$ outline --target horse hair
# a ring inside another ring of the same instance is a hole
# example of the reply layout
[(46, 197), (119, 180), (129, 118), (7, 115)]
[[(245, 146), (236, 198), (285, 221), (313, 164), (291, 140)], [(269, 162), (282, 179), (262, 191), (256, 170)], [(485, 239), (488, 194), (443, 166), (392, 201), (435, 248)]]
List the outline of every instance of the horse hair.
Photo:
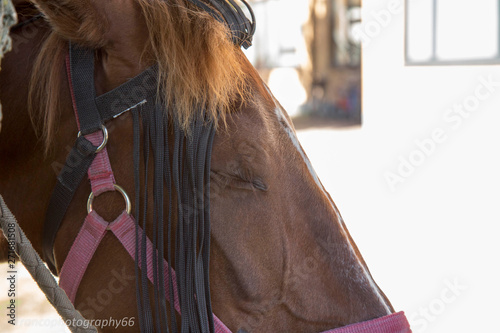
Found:
[[(167, 107), (176, 111), (174, 115), (184, 130), (189, 131), (189, 124), (199, 110), (191, 106), (201, 105), (206, 115), (213, 120), (215, 126), (226, 124), (226, 117), (235, 107), (235, 101), (242, 103), (250, 100), (246, 74), (242, 66), (244, 56), (238, 46), (233, 44), (230, 37), (231, 33), (227, 26), (218, 21), (201, 9), (187, 0), (135, 0), (146, 25), (149, 36), (141, 59), (144, 69), (155, 62), (159, 64), (158, 94), (164, 100)], [(105, 15), (97, 11), (95, 3), (88, 0), (80, 2), (65, 0), (59, 1), (57, 7), (51, 2), (34, 0), (39, 9), (49, 17), (53, 29), (44, 41), (43, 47), (36, 60), (30, 82), (29, 107), (33, 122), (41, 134), (47, 151), (53, 139), (60, 110), (61, 93), (64, 88), (64, 58), (69, 40), (81, 46), (93, 48), (99, 53), (111, 44), (119, 41), (106, 39), (110, 24)]]

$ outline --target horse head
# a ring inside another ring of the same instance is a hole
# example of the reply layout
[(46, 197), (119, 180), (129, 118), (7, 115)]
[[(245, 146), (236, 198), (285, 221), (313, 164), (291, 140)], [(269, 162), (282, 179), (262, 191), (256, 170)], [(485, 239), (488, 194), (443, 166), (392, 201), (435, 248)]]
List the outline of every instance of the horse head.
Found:
[[(109, 1), (35, 0), (34, 4), (46, 17), (32, 26), (13, 31), (14, 51), (5, 58), (4, 69), (0, 74), (0, 100), (4, 101), (5, 123), (0, 142), (1, 166), (0, 190), (37, 250), (41, 251), (42, 222), (56, 178), (54, 170), (64, 162), (69, 143), (75, 140), (77, 133), (65, 64), (68, 42), (95, 50), (95, 87), (98, 95), (114, 89), (155, 63), (159, 69), (157, 92), (180, 126), (187, 128), (198, 110), (192, 105), (201, 105), (217, 130), (213, 144), (210, 174), (210, 213), (211, 219), (210, 286), (213, 311), (232, 331), (265, 332), (317, 332), (388, 315), (395, 311), (373, 280), (334, 203), (320, 182), (298, 140), (291, 120), (237, 46), (232, 43), (228, 27), (188, 0), (117, 0)], [(88, 318), (120, 318), (137, 316), (134, 286), (134, 263), (112, 235), (106, 235), (87, 269), (76, 296), (75, 305)], [(133, 115), (125, 114), (110, 123), (108, 153), (118, 182), (134, 197), (133, 142)], [(90, 188), (85, 181), (77, 190), (56, 239), (54, 252), (59, 271), (86, 216), (85, 204)], [(105, 194), (96, 201), (96, 210), (111, 221), (123, 205), (119, 196)], [(44, 134), (47, 152), (35, 134), (32, 121)], [(151, 203), (153, 190), (151, 185), (147, 190)], [(28, 99), (33, 110), (30, 118), (27, 103)]]

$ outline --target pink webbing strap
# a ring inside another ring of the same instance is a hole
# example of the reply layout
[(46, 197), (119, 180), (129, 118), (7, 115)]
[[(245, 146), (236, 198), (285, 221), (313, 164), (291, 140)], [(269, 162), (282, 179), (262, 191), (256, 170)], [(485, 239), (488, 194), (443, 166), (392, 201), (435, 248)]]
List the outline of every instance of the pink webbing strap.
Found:
[(411, 329), (404, 312), (398, 312), (379, 318), (359, 323), (349, 325), (339, 328), (330, 330), (322, 333), (412, 333)]
[[(106, 147), (102, 151), (97, 154), (88, 172), (89, 180), (91, 181), (92, 191), (96, 197), (97, 196), (104, 192), (111, 191), (115, 191), (114, 185), (115, 181), (114, 175), (112, 171)], [(72, 100), (73, 108), (78, 128), (80, 131), (80, 125), (76, 103), (75, 95), (74, 93), (71, 76), (70, 59), (68, 54), (66, 57), (66, 68)], [(85, 136), (85, 138), (91, 142), (95, 146), (99, 146), (103, 141), (103, 132), (98, 131)]]
[[(127, 217), (109, 224), (109, 228), (114, 234), (132, 258), (135, 260), (135, 242), (136, 238), (135, 229), (135, 223), (132, 216)], [(154, 279), (153, 262), (153, 245), (149, 238), (146, 237), (147, 241), (146, 266), (148, 279), (153, 283)], [(180, 303), (178, 297), (176, 278), (176, 275), (172, 268), (172, 274), (174, 297), (174, 307), (180, 314)], [(167, 282), (169, 278), (168, 265), (167, 260), (164, 260), (164, 273), (165, 279), (164, 283), (165, 285), (166, 297), (170, 298), (169, 287)], [(138, 228), (139, 239), (142, 239), (143, 232), (142, 228)], [(139, 266), (141, 266), (141, 258), (139, 258)]]
[[(91, 183), (92, 191), (96, 197), (105, 192), (111, 191), (115, 191), (114, 184), (116, 183), (113, 172), (111, 168), (107, 151), (106, 147), (96, 155), (88, 171), (88, 176)], [(85, 136), (93, 145), (98, 146), (103, 142), (103, 133), (100, 131)]]
[[(133, 217), (123, 212), (116, 220), (109, 224), (93, 210), (87, 217), (66, 259), (61, 271), (59, 284), (66, 292), (70, 300), (74, 303), (79, 284), (99, 244), (107, 230), (111, 230), (129, 254), (134, 261), (135, 257), (135, 224)], [(412, 333), (409, 324), (403, 312), (399, 312), (387, 316), (364, 322), (354, 324), (323, 332), (326, 333)], [(147, 276), (153, 284), (153, 244), (147, 237)], [(216, 333), (227, 333), (231, 332), (214, 313), (214, 324)], [(174, 287), (174, 305), (177, 312), (181, 313), (177, 291), (175, 271), (171, 270)], [(168, 279), (168, 263), (164, 259), (164, 276)], [(168, 280), (164, 280), (167, 297), (169, 297), (169, 291)], [(142, 237), (142, 229), (139, 228), (139, 237)]]
[(108, 223), (101, 218), (94, 210), (86, 218), (83, 225), (78, 234), (66, 258), (60, 273), (59, 285), (65, 291), (72, 303), (75, 301), (77, 291), (84, 274), (97, 248), (105, 234)]
[[(116, 236), (132, 258), (135, 259), (135, 223), (133, 219), (129, 214), (128, 216), (120, 221), (117, 220), (108, 227)], [(149, 280), (153, 283), (153, 244), (147, 236), (147, 275)], [(215, 333), (231, 333), (231, 332), (214, 313), (213, 314)], [(171, 269), (173, 283), (174, 299), (174, 305), (176, 310), (179, 314), (181, 313), (177, 290), (176, 276), (175, 271)], [(163, 258), (164, 275), (165, 277), (164, 283), (165, 285), (166, 297), (169, 297), (169, 291), (168, 280), (169, 276), (168, 267), (168, 262)], [(139, 238), (142, 238), (142, 229), (139, 227)]]
[[(74, 302), (79, 285), (90, 261), (100, 242), (104, 236), (108, 223), (101, 218), (98, 214), (92, 211), (86, 218), (82, 227), (63, 265), (60, 275), (60, 285), (66, 292), (71, 301)], [(95, 157), (88, 171), (88, 176), (91, 183), (92, 191), (95, 196), (107, 191), (115, 191), (114, 185), (115, 181), (106, 148), (103, 148)], [(80, 129), (80, 125), (71, 77), (69, 54), (66, 58), (66, 66), (73, 107), (78, 129)], [(85, 136), (93, 145), (98, 146), (103, 142), (103, 133), (99, 131)]]
[[(105, 234), (107, 230), (111, 230), (129, 254), (135, 260), (135, 223), (132, 216), (124, 212), (112, 223), (108, 223), (93, 210), (87, 217), (65, 261), (60, 274), (59, 284), (65, 291), (72, 302), (74, 303), (79, 285), (88, 266), (98, 246)], [(153, 273), (153, 245), (149, 238), (147, 238), (147, 275), (152, 284), (154, 282)], [(171, 271), (173, 280), (174, 304), (176, 311), (180, 313), (180, 305), (177, 292), (176, 276), (173, 268)], [(229, 333), (231, 332), (214, 314), (214, 325), (216, 333)], [(166, 296), (169, 297), (168, 274), (168, 263), (164, 258), (164, 271)], [(139, 227), (139, 236), (142, 237), (142, 229)]]

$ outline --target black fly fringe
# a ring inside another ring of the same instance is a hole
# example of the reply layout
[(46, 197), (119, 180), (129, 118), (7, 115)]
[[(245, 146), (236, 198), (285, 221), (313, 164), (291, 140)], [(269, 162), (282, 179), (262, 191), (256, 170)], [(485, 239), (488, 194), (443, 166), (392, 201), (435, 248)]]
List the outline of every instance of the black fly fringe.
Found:
[[(192, 122), (189, 133), (185, 132), (176, 121), (174, 116), (169, 122), (168, 113), (160, 103), (146, 103), (133, 110), (134, 134), (134, 159), (136, 238), (136, 283), (139, 324), (141, 332), (177, 332), (179, 327), (181, 333), (214, 332), (213, 316), (211, 307), (209, 281), (210, 218), (209, 212), (210, 166), (212, 146), (215, 133), (213, 122), (199, 117)], [(150, 235), (153, 245), (152, 261), (153, 279), (153, 300), (150, 299), (148, 284), (146, 234)], [(153, 216), (148, 216), (148, 179), (153, 181)], [(174, 305), (174, 289), (177, 289), (180, 305), (180, 324), (178, 322)], [(175, 267), (177, 284), (174, 284), (171, 271)], [(154, 175), (148, 177), (151, 162)], [(168, 294), (170, 317), (167, 313), (167, 296)], [(174, 212), (177, 212), (177, 219), (173, 225)], [(173, 142), (169, 142), (169, 132), (173, 138)], [(144, 231), (140, 237), (139, 227)], [(168, 263), (165, 268), (163, 257)], [(174, 244), (175, 255), (171, 252)]]
[[(210, 227), (210, 166), (212, 147), (215, 131), (213, 121), (209, 121), (200, 116), (192, 121), (188, 133), (181, 129), (175, 117), (168, 118), (169, 114), (161, 102), (154, 103), (150, 101), (132, 110), (134, 126), (134, 169), (135, 191), (136, 245), (136, 293), (140, 330), (147, 333), (158, 332), (177, 332), (180, 326), (181, 333), (215, 332), (210, 298), (209, 277)], [(252, 16), (251, 22), (234, 0), (208, 0), (209, 6), (204, 2), (199, 0), (189, 0), (229, 27), (234, 44), (249, 48), (255, 29), (255, 18), (251, 8), (245, 0), (241, 0)], [(151, 302), (148, 285), (147, 256), (152, 255), (153, 302)], [(153, 216), (148, 216), (148, 179), (153, 181)], [(180, 323), (178, 323), (174, 300), (175, 291), (179, 294), (180, 310)], [(152, 254), (147, 254), (147, 234), (151, 235), (153, 249)], [(168, 295), (170, 317), (167, 313), (166, 295)], [(151, 179), (148, 177), (150, 162), (153, 172)], [(167, 248), (166, 253), (167, 264), (164, 268), (165, 244)], [(176, 285), (171, 273), (175, 267)], [(165, 202), (168, 202), (167, 213), (165, 217)], [(178, 216), (175, 225), (173, 220), (174, 216)], [(173, 142), (168, 141), (173, 135)], [(141, 236), (140, 227), (144, 231)]]

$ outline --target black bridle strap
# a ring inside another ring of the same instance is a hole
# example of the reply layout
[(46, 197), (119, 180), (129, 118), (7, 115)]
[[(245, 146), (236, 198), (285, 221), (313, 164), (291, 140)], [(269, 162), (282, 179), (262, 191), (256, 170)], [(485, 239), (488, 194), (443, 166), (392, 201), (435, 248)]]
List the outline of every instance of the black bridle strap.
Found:
[(154, 102), (156, 98), (158, 73), (158, 65), (153, 65), (140, 74), (112, 90), (96, 98), (95, 101), (98, 111), (103, 122), (114, 119), (127, 112), (133, 109), (139, 105), (143, 104), (147, 101)]
[(252, 41), (256, 26), (255, 16), (251, 7), (245, 0), (240, 0), (247, 8), (252, 18), (252, 22), (247, 18), (238, 4), (233, 0), (207, 0), (210, 6), (201, 0), (188, 0), (192, 3), (204, 10), (221, 23), (225, 23), (230, 28), (232, 35), (232, 40), (235, 45), (242, 46), (247, 49), (252, 45)]
[[(233, 0), (207, 0), (210, 6), (201, 0), (188, 0), (205, 11), (221, 23), (226, 23), (231, 30), (232, 34), (233, 43), (239, 46), (243, 46), (246, 50), (252, 45), (252, 41), (256, 26), (255, 16), (251, 7), (246, 0), (240, 0), (248, 10), (252, 18), (251, 22), (245, 15), (238, 4)], [(26, 26), (44, 17), (43, 13), (40, 13), (32, 17), (11, 27), (10, 31), (13, 32)]]
[(17, 31), (17, 30), (22, 28), (33, 23), (38, 20), (45, 17), (44, 16), (42, 13), (40, 13), (24, 21), (18, 23), (11, 27), (10, 30), (11, 33)]
[(74, 94), (76, 110), (77, 111), (81, 134), (86, 135), (101, 130), (103, 124), (95, 100), (96, 96), (94, 82), (94, 51), (76, 46), (70, 43), (69, 55), (71, 79), (72, 83), (72, 89)]
[[(67, 157), (65, 165), (59, 175), (47, 209), (43, 231), (42, 248), (44, 258), (52, 272), (56, 274), (56, 265), (53, 250), (56, 236), (68, 208), (76, 191), (94, 159), (97, 149), (83, 135), (78, 137), (75, 144)], [(69, 53), (70, 71), (70, 80), (74, 97), (75, 107), (78, 116), (81, 133), (85, 135), (102, 129), (102, 122), (95, 103), (94, 74), (94, 56), (93, 52), (70, 45)]]
[(57, 275), (56, 265), (54, 257), (53, 248), (57, 232), (77, 189), (84, 177), (94, 158), (97, 147), (93, 146), (85, 137), (81, 136), (76, 141), (75, 145), (68, 155), (65, 165), (57, 177), (57, 182), (52, 194), (46, 214), (43, 232), (42, 247), (43, 257), (49, 268), (53, 273)]

